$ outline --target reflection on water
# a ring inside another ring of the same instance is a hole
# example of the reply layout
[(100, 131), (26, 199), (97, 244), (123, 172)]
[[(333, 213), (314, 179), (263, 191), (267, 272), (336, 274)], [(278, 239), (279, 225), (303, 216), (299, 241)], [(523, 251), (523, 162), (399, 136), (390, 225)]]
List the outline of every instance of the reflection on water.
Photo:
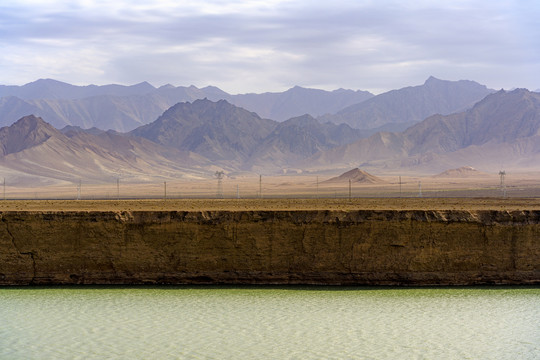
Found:
[(0, 359), (100, 359), (109, 358), (132, 359), (358, 359), (540, 359), (540, 287), (487, 288), (457, 288), (429, 289), (296, 287), (286, 288), (247, 288), (189, 287), (77, 288), (0, 288)]

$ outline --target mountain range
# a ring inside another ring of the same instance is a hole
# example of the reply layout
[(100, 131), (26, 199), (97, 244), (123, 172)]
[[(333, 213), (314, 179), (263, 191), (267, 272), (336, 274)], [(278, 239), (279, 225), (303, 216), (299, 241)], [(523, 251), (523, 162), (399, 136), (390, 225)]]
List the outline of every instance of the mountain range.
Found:
[(231, 95), (213, 86), (204, 87), (200, 89), (194, 86), (187, 87), (167, 85), (157, 88), (145, 82), (131, 86), (114, 85), (96, 86), (77, 86), (49, 79), (42, 79), (22, 86), (0, 86), (0, 125), (9, 125), (23, 116), (31, 114), (47, 119), (49, 123), (59, 128), (69, 125), (85, 128), (98, 127), (106, 130), (129, 131), (153, 121), (170, 107), (179, 102), (191, 102), (198, 99), (223, 100), (257, 113), (262, 117), (281, 121), (308, 113), (314, 116), (335, 112), (347, 106), (361, 102), (374, 95), (366, 91), (340, 90), (328, 91), (296, 87), (280, 93), (247, 94)]
[(134, 178), (139, 182), (160, 177), (205, 176), (210, 165), (203, 157), (195, 154), (161, 146), (145, 139), (130, 137), (110, 131), (93, 134), (89, 132), (71, 129), (63, 133), (39, 118), (31, 115), (22, 118), (11, 126), (0, 128), (0, 168), (5, 177), (9, 178), (10, 183), (27, 184), (47, 184), (59, 181), (76, 181), (80, 179), (97, 183), (110, 182), (119, 177), (128, 180)]
[(148, 83), (142, 83), (131, 86), (114, 85), (96, 86), (77, 86), (49, 79), (43, 79), (21, 86), (0, 86), (0, 125), (7, 126), (24, 116), (31, 114), (42, 117), (59, 129), (68, 125), (86, 128), (94, 127), (125, 132), (154, 121), (167, 109), (180, 102), (189, 102), (206, 98), (213, 101), (226, 100), (230, 103), (256, 113), (261, 117), (282, 122), (290, 118), (310, 114), (321, 122), (346, 123), (354, 128), (363, 129), (366, 136), (378, 131), (393, 131), (402, 130), (430, 115), (437, 114), (446, 114), (466, 109), (493, 91), (480, 84), (470, 81), (453, 81), (441, 80), (431, 77), (422, 85), (395, 90), (375, 96), (367, 91), (357, 91), (340, 89), (332, 91), (295, 87), (280, 93), (245, 94), (231, 95), (215, 87), (210, 86), (200, 89), (194, 86), (185, 87), (168, 85), (156, 88)]
[(388, 170), (406, 168), (424, 172), (443, 171), (449, 168), (467, 165), (485, 170), (494, 171), (503, 168), (539, 170), (540, 158), (540, 94), (523, 89), (517, 89), (510, 92), (500, 91), (489, 95), (466, 111), (448, 115), (434, 115), (400, 133), (380, 132), (364, 139), (317, 154), (308, 161), (314, 168), (329, 167), (349, 167), (354, 164), (362, 164), (363, 168), (383, 168)]
[[(93, 128), (88, 129), (71, 125), (58, 130), (44, 119), (33, 115), (24, 116), (13, 124), (0, 129), (0, 171), (13, 183), (37, 182), (44, 183), (76, 180), (82, 178), (97, 182), (108, 182), (120, 176), (127, 181), (152, 181), (171, 178), (202, 178), (210, 176), (219, 169), (229, 174), (246, 171), (257, 173), (274, 174), (292, 171), (313, 172), (359, 168), (370, 170), (377, 169), (377, 173), (409, 172), (434, 174), (453, 168), (472, 166), (481, 170), (495, 172), (503, 168), (515, 170), (539, 170), (540, 158), (540, 94), (523, 89), (511, 91), (488, 92), (487, 96), (465, 110), (446, 115), (438, 114), (432, 115), (400, 132), (378, 132), (366, 138), (365, 133), (346, 124), (324, 123), (307, 113), (281, 122), (261, 117), (256, 113), (232, 104), (226, 100), (213, 101), (205, 98), (188, 102), (180, 102), (170, 107), (153, 121), (127, 132)], [(430, 79), (422, 86), (436, 86), (439, 80)], [(447, 100), (443, 104), (453, 103), (456, 107), (458, 102)], [(417, 88), (413, 93), (422, 94)]]
[(153, 123), (139, 127), (128, 134), (148, 139), (162, 145), (199, 154), (225, 168), (253, 171), (257, 169), (267, 171), (277, 171), (322, 151), (360, 139), (363, 133), (344, 124), (338, 125), (330, 123), (322, 124), (308, 114), (279, 123), (275, 121), (261, 118), (257, 114), (235, 106), (224, 100), (213, 102), (207, 99), (186, 103), (178, 103), (169, 109)]
[(368, 99), (363, 102), (346, 107), (335, 114), (322, 117), (321, 120), (337, 123), (346, 123), (355, 128), (364, 129), (378, 128), (382, 130), (403, 130), (431, 115), (438, 114), (446, 115), (465, 110), (494, 91), (473, 81), (462, 80), (458, 81), (447, 81), (429, 77), (423, 85), (407, 87), (397, 90), (393, 90)]

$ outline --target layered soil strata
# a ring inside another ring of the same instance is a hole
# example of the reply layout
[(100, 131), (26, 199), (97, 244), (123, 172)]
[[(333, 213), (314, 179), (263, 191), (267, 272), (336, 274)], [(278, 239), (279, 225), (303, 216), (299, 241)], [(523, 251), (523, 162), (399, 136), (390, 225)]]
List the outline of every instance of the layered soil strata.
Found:
[(364, 210), (296, 210), (132, 211), (3, 211), (0, 215), (0, 285), (107, 284), (321, 284), (344, 285), (410, 285), (540, 284), (540, 210)]

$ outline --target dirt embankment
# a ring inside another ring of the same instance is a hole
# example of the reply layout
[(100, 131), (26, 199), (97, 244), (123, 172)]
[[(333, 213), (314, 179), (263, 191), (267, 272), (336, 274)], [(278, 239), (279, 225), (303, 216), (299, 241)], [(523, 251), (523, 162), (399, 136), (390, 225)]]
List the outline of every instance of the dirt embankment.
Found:
[(53, 284), (286, 284), (442, 285), (485, 284), (540, 284), (540, 211), (536, 210), (312, 210), (174, 211), (2, 211), (0, 227), (0, 285)]

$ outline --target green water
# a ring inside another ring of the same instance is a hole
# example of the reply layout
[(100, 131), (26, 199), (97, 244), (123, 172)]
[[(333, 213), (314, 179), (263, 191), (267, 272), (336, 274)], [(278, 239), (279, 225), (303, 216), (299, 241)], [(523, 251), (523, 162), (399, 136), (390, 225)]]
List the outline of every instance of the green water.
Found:
[(329, 359), (540, 359), (540, 288), (460, 288), (426, 289), (294, 287), (290, 288), (190, 288), (177, 287), (139, 288), (0, 288), (0, 359)]

